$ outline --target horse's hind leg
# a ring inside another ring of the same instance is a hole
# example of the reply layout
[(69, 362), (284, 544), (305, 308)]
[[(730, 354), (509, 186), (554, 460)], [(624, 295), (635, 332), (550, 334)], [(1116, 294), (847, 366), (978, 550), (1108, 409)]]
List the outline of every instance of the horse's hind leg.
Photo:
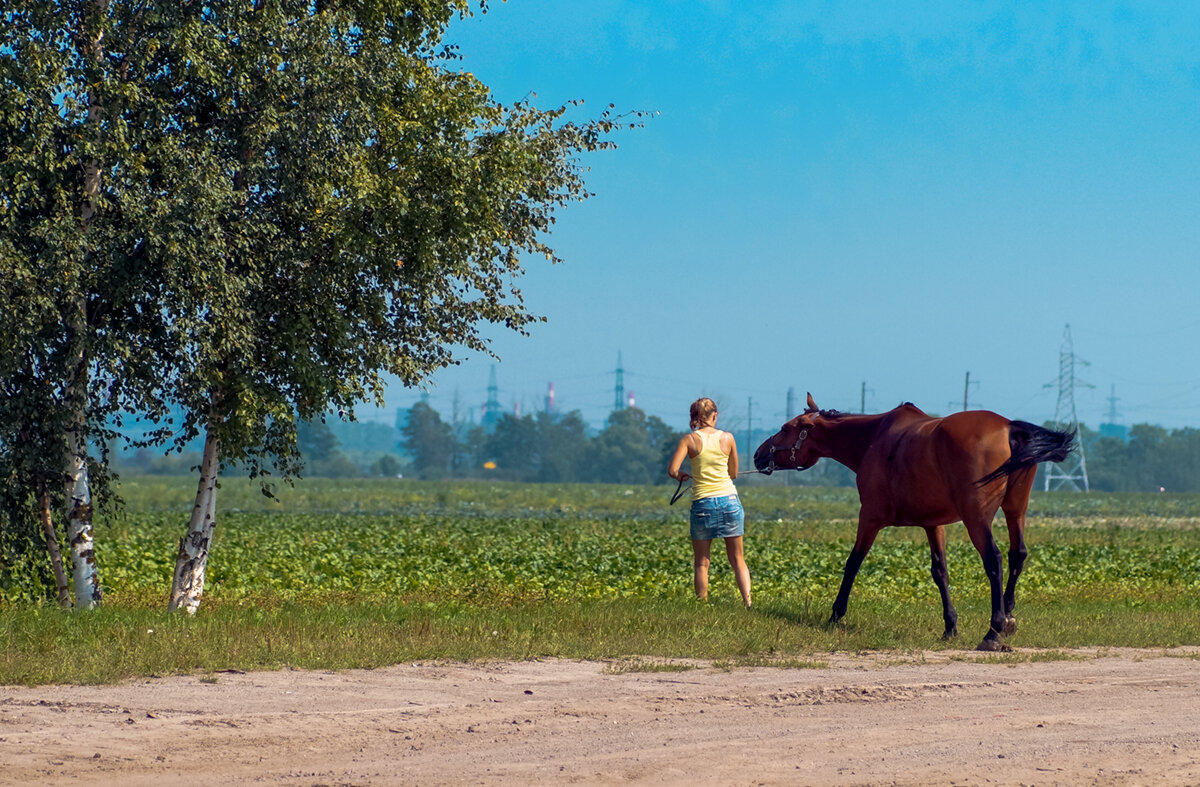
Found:
[(1021, 515), (1021, 523), (1018, 527), (1014, 525), (1010, 516), (1006, 513), (1010, 537), (1009, 564), (1008, 578), (1005, 589), (1003, 599), (1005, 618), (1003, 633), (1007, 636), (1017, 632), (1017, 621), (1015, 615), (1015, 595), (1017, 582), (1027, 556), (1027, 549), (1023, 538), (1024, 522), (1024, 514)]
[(1001, 641), (1000, 636), (1005, 627), (1006, 617), (1003, 606), (1002, 587), (1001, 583), (1002, 563), (1000, 551), (992, 535), (991, 526), (991, 516), (985, 518), (979, 517), (972, 517), (964, 521), (973, 544), (981, 556), (991, 591), (991, 619), (989, 629), (978, 649), (986, 651), (1007, 651), (1012, 649)]
[(1016, 587), (1027, 556), (1027, 549), (1024, 538), (1028, 500), (1037, 468), (1028, 468), (1012, 475), (1009, 480), (1006, 494), (1001, 506), (1004, 513), (1010, 541), (1008, 578), (1003, 597), (1004, 609), (1006, 619), (1003, 633), (1008, 636), (1016, 631), (1015, 605)]
[(945, 550), (946, 544), (945, 526), (940, 526), (924, 528), (929, 542), (931, 555), (931, 575), (938, 589), (942, 602), (945, 627), (943, 638), (947, 639), (957, 635), (957, 614), (950, 599), (948, 581), (948, 569)]
[(835, 624), (843, 618), (847, 611), (849, 595), (858, 572), (865, 557), (873, 544), (881, 526), (864, 524), (860, 514), (860, 520), (855, 544), (846, 562), (842, 581), (832, 611), (828, 624)]

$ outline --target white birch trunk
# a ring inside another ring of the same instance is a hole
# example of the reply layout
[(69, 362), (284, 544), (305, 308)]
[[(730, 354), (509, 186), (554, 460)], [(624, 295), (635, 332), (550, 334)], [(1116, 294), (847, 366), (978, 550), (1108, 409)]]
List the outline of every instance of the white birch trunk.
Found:
[(100, 603), (102, 597), (94, 553), (93, 512), (87, 463), (86, 445), (81, 433), (81, 424), (68, 432), (69, 448), (66, 491), (68, 501), (67, 532), (71, 553), (75, 604), (78, 609), (92, 609)]
[[(67, 533), (71, 551), (75, 604), (78, 609), (92, 609), (101, 602), (101, 593), (94, 551), (93, 511), (87, 462), (86, 419), (88, 369), (84, 335), (86, 331), (86, 297), (80, 297), (76, 313), (67, 321), (73, 345), (67, 370), (66, 400), (75, 408), (74, 421), (67, 434), (68, 444), (66, 497), (68, 501)], [(96, 212), (95, 202), (100, 192), (101, 172), (98, 160), (85, 162), (82, 201), (80, 208), (80, 231), (85, 232)], [(103, 51), (101, 47), (102, 32), (85, 30), (81, 32), (87, 56), (100, 68)], [(101, 133), (100, 121), (103, 108), (97, 88), (88, 91), (88, 125), (94, 127), (97, 140)], [(98, 20), (107, 13), (108, 0), (92, 0)]]
[(38, 496), (39, 513), (45, 535), (48, 553), (56, 583), (56, 597), (60, 606), (66, 608), (71, 607), (70, 587), (64, 569), (56, 531), (54, 527), (52, 518), (49, 494), (42, 483)]
[(209, 431), (206, 437), (197, 493), (188, 532), (181, 541), (174, 575), (168, 609), (174, 611), (183, 608), (190, 614), (195, 614), (200, 604), (205, 582), (207, 561), (215, 525), (216, 497), (219, 469), (219, 451), (218, 440)]

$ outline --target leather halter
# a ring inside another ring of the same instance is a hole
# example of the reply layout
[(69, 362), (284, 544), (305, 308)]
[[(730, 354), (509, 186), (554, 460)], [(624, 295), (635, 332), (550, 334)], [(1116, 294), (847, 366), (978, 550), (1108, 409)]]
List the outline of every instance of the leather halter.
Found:
[[(775, 454), (779, 451), (790, 450), (791, 455), (790, 460), (794, 463), (796, 460), (795, 454), (805, 440), (808, 436), (809, 429), (801, 429), (795, 442), (790, 448), (786, 447), (777, 447), (773, 445), (771, 447), (770, 457), (767, 469), (764, 472), (768, 474), (772, 473), (778, 467), (775, 463)], [(809, 465), (804, 467), (796, 467), (793, 469), (800, 470), (807, 469)]]

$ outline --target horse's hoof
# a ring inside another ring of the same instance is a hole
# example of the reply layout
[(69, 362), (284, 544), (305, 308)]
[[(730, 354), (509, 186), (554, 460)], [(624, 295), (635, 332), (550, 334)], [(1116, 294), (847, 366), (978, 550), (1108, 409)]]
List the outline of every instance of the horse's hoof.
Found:
[(958, 632), (956, 627), (948, 627), (945, 631), (941, 639), (948, 640), (954, 638), (958, 636)]
[(1012, 648), (998, 639), (984, 639), (977, 648), (978, 651), (993, 652), (1012, 652)]
[(1016, 618), (1012, 616), (1006, 617), (1006, 620), (1001, 633), (1005, 636), (1010, 636), (1016, 633), (1018, 627)]

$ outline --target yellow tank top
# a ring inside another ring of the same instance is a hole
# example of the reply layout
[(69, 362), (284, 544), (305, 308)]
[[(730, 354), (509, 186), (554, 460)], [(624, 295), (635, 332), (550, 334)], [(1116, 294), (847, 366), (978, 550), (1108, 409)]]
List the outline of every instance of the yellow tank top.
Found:
[(719, 431), (708, 433), (698, 431), (694, 433), (701, 439), (701, 450), (696, 456), (690, 458), (692, 481), (692, 500), (733, 495), (738, 494), (728, 471), (728, 455), (723, 452), (720, 445), (723, 432)]

